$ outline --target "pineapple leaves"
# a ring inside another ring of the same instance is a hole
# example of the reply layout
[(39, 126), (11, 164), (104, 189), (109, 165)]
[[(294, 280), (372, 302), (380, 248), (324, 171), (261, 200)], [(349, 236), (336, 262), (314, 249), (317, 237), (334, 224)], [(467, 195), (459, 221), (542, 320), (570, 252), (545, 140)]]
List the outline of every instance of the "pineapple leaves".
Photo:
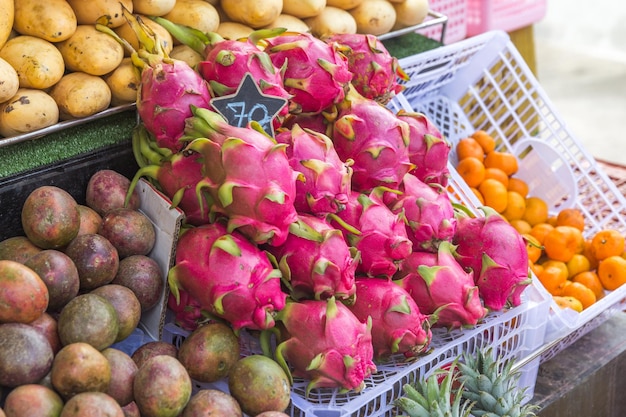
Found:
[(535, 417), (536, 406), (524, 403), (525, 390), (518, 387), (520, 373), (514, 369), (515, 357), (505, 361), (501, 356), (496, 356), (492, 348), (486, 348), (473, 353), (465, 352), (454, 360), (446, 370), (441, 369), (436, 371), (424, 380), (417, 381), (413, 384), (407, 384), (403, 386), (404, 395), (395, 402), (402, 416), (417, 417), (445, 416), (456, 417), (466, 416), (487, 417)]

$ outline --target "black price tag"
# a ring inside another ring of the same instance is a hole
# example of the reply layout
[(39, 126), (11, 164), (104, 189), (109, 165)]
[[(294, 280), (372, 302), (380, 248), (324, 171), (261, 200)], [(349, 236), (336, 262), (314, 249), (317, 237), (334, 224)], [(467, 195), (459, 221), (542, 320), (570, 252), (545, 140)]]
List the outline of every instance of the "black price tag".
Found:
[(264, 95), (260, 90), (250, 73), (246, 73), (235, 94), (214, 98), (211, 101), (212, 106), (227, 120), (230, 125), (238, 127), (246, 127), (250, 122), (255, 121), (259, 123), (267, 134), (274, 138), (273, 119), (287, 103), (286, 99), (274, 96)]

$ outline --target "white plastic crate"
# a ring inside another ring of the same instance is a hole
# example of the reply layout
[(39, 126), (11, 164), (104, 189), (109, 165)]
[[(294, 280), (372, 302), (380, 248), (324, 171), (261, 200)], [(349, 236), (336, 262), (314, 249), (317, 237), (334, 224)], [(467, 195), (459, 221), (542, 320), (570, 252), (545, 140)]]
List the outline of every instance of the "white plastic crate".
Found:
[[(471, 329), (448, 331), (444, 329), (433, 329), (432, 350), (426, 355), (412, 362), (406, 362), (404, 356), (398, 354), (387, 362), (377, 364), (377, 372), (365, 380), (366, 386), (360, 393), (341, 393), (336, 389), (315, 389), (310, 392), (308, 398), (305, 394), (308, 381), (296, 378), (292, 391), (292, 401), (286, 413), (296, 417), (363, 417), (396, 416), (397, 412), (393, 401), (403, 395), (402, 386), (406, 383), (425, 377), (431, 372), (449, 363), (464, 352), (475, 352), (479, 349), (491, 346), (504, 360), (521, 359), (537, 349), (543, 344), (546, 327), (545, 317), (549, 308), (549, 300), (531, 286), (523, 294), (524, 304), (510, 310), (489, 314), (482, 323)], [(535, 385), (537, 370), (534, 362), (521, 368), (520, 388), (526, 388), (530, 400)], [(163, 330), (163, 340), (179, 346), (190, 333), (172, 323), (167, 323)], [(261, 352), (257, 339), (242, 331), (242, 355)], [(212, 387), (228, 392), (227, 381), (223, 380), (211, 384), (194, 383), (195, 390)]]
[(467, 0), (466, 31), (468, 36), (472, 36), (492, 30), (498, 30), (511, 31), (528, 26), (541, 20), (545, 15), (547, 7), (547, 0)]
[[(447, 44), (455, 42), (465, 38), (467, 32), (466, 28), (467, 0), (429, 0), (429, 9), (442, 14), (448, 18), (445, 28), (445, 33), (443, 37), (443, 43)], [(418, 33), (433, 39), (440, 40), (443, 28), (439, 26), (417, 30)]]
[[(538, 195), (547, 201), (553, 214), (564, 208), (576, 207), (584, 213), (586, 222), (585, 237), (605, 228), (614, 228), (626, 234), (626, 200), (615, 184), (567, 128), (529, 68), (504, 31), (491, 31), (462, 41), (403, 59), (399, 62), (410, 77), (403, 93), (395, 98), (394, 105), (423, 112), (438, 126), (453, 145), (459, 140), (480, 129), (487, 131), (497, 140), (497, 149), (511, 152), (519, 158), (520, 169), (516, 175), (530, 183), (531, 194)], [(568, 334), (584, 327), (603, 313), (621, 309), (626, 295), (626, 286), (622, 286), (580, 313), (552, 305), (546, 338), (547, 342), (563, 337), (564, 344), (556, 348), (564, 348)], [(545, 292), (538, 280), (534, 279), (535, 285)], [(451, 161), (457, 157), (452, 151)]]

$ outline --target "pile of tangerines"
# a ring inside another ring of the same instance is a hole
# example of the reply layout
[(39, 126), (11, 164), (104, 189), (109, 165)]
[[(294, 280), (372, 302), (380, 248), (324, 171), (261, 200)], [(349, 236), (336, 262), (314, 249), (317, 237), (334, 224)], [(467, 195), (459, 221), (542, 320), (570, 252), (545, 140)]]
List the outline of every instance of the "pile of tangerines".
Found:
[(605, 229), (585, 236), (585, 217), (578, 208), (566, 208), (551, 214), (547, 203), (538, 196), (533, 196), (526, 182), (514, 176), (519, 167), (517, 158), (514, 154), (496, 150), (496, 140), (485, 131), (480, 130), (457, 142), (455, 149), (458, 156), (457, 171), (476, 196), (480, 203), (491, 207), (500, 213), (526, 240), (530, 267), (543, 286), (552, 296), (559, 306), (581, 312), (603, 297), (607, 291), (611, 291), (626, 283), (626, 237), (615, 229)]

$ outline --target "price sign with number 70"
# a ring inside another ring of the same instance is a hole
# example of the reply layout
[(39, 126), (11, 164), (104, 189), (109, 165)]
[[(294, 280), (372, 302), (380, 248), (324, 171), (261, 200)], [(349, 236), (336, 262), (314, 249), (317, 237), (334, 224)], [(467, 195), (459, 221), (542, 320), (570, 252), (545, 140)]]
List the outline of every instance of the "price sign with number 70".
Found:
[(214, 98), (211, 101), (212, 106), (233, 126), (244, 127), (253, 121), (258, 122), (266, 133), (273, 137), (274, 131), (272, 122), (275, 117), (287, 103), (286, 99), (274, 96), (264, 95), (252, 77), (251, 74), (247, 73), (240, 84), (235, 94)]

